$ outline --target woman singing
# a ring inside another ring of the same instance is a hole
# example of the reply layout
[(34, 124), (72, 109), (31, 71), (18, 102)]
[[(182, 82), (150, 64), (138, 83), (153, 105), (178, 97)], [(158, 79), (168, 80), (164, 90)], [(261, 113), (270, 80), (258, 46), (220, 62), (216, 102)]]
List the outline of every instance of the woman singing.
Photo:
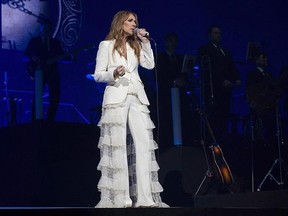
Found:
[(158, 180), (158, 172), (159, 167), (157, 163), (154, 150), (157, 149), (157, 145), (153, 138), (152, 130), (154, 125), (150, 118), (148, 107), (149, 103), (141, 80), (138, 73), (138, 66), (140, 65), (147, 69), (154, 69), (154, 58), (150, 43), (147, 37), (147, 31), (144, 29), (138, 29), (138, 22), (136, 13), (128, 11), (120, 11), (114, 15), (111, 25), (110, 31), (104, 41), (100, 42), (96, 59), (96, 65), (94, 75), (96, 82), (103, 82), (107, 83), (103, 97), (102, 110), (102, 115), (98, 125), (101, 129), (101, 133), (98, 146), (100, 150), (101, 157), (97, 168), (101, 171), (101, 177), (97, 187), (101, 193), (101, 200), (95, 207), (101, 208), (154, 207), (167, 207), (167, 205), (161, 201), (160, 192), (164, 191)]

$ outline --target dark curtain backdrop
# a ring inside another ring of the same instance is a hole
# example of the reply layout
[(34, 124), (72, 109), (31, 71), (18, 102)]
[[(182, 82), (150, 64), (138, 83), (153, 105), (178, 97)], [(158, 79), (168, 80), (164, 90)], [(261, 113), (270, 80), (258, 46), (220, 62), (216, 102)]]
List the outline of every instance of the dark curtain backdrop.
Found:
[[(246, 64), (247, 44), (251, 41), (260, 43), (269, 55), (270, 69), (277, 77), (282, 66), (287, 63), (288, 49), (287, 39), (288, 33), (287, 23), (288, 17), (287, 12), (288, 4), (286, 0), (271, 1), (267, 0), (229, 0), (218, 1), (208, 0), (201, 1), (185, 0), (168, 0), (164, 1), (158, 0), (124, 1), (104, 0), (106, 1), (82, 0), (83, 11), (82, 18), (82, 25), (79, 39), (76, 44), (68, 48), (72, 51), (88, 44), (95, 44), (94, 48), (78, 53), (77, 60), (73, 63), (60, 65), (62, 76), (62, 105), (59, 114), (62, 120), (83, 122), (83, 116), (91, 122), (98, 120), (97, 110), (101, 104), (103, 85), (94, 83), (86, 78), (86, 74), (94, 73), (95, 57), (99, 42), (104, 39), (108, 32), (113, 15), (119, 10), (130, 10), (138, 13), (140, 26), (147, 29), (156, 42), (158, 51), (163, 50), (163, 37), (168, 32), (176, 32), (179, 36), (178, 52), (183, 54), (188, 53), (195, 53), (199, 46), (207, 42), (207, 28), (213, 24), (221, 25), (223, 36), (223, 45), (230, 49), (241, 73), (241, 77), (245, 83), (246, 74), (252, 65)], [(25, 64), (22, 53), (2, 49), (1, 56), (1, 81), (3, 71), (9, 71), (9, 88), (15, 90), (33, 90), (33, 84), (29, 79), (25, 71)], [(244, 87), (235, 90), (234, 100), (236, 113), (245, 114), (247, 107), (244, 96)], [(23, 116), (30, 112), (28, 105)], [(23, 94), (11, 96), (24, 97)], [(150, 76), (154, 76), (152, 72), (148, 72)], [(28, 99), (31, 95), (24, 94)]]

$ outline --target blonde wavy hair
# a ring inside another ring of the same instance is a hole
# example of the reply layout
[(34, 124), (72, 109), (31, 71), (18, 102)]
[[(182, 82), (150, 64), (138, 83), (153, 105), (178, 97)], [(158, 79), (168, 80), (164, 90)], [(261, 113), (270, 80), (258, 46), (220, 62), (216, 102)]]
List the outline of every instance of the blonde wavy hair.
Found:
[[(119, 11), (114, 15), (109, 32), (105, 39), (106, 40), (111, 40), (115, 39), (115, 44), (113, 50), (113, 52), (118, 51), (120, 55), (122, 55), (120, 51), (121, 45), (124, 38), (123, 26), (125, 21), (126, 21), (131, 14), (135, 17), (136, 23), (136, 29), (138, 26), (138, 19), (137, 15), (133, 12), (129, 11)], [(128, 37), (127, 36), (127, 41), (133, 50), (139, 61), (140, 57), (140, 49), (141, 49), (139, 41), (136, 35), (134, 34)]]

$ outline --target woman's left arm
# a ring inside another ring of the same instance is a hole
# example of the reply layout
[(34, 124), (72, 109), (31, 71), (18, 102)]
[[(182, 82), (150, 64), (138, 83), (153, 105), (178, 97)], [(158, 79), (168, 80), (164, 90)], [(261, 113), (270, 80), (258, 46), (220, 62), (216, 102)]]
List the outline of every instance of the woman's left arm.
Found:
[(153, 51), (151, 47), (150, 41), (149, 41), (145, 43), (143, 42), (142, 41), (141, 46), (140, 59), (140, 65), (145, 68), (148, 69), (153, 69), (155, 67), (154, 56)]

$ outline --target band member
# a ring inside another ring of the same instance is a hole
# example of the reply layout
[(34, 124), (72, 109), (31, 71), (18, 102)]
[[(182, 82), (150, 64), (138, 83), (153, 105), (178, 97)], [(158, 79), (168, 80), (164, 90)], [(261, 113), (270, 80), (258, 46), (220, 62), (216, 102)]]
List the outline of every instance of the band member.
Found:
[(256, 55), (255, 60), (255, 68), (248, 73), (247, 80), (247, 87), (257, 83), (262, 83), (265, 81), (271, 81), (272, 79), (272, 74), (267, 71), (268, 62), (268, 58), (267, 54), (263, 52), (260, 52)]
[[(46, 118), (47, 121), (54, 121), (58, 107), (60, 98), (60, 77), (58, 67), (57, 57), (63, 55), (63, 51), (61, 43), (58, 39), (52, 37), (52, 23), (47, 20), (42, 23), (40, 30), (40, 35), (32, 38), (29, 42), (27, 47), (24, 53), (30, 58), (30, 62), (28, 64), (28, 71), (30, 76), (34, 79), (36, 69), (40, 69), (43, 74), (43, 87), (47, 84), (49, 91), (49, 96), (50, 100)], [(32, 111), (32, 119), (36, 118), (35, 117), (35, 103), (34, 101)]]
[[(275, 129), (274, 130), (275, 122), (275, 118), (276, 96), (273, 92), (269, 90), (272, 85), (274, 80), (270, 71), (269, 73), (267, 69), (268, 63), (268, 58), (267, 54), (263, 52), (259, 52), (255, 58), (255, 68), (248, 72), (247, 77), (247, 85), (246, 89), (248, 102), (250, 107), (250, 113), (254, 120), (254, 124), (255, 132), (254, 130), (255, 139), (265, 146), (271, 145), (274, 139)], [(270, 98), (272, 100), (267, 100)]]
[(221, 30), (219, 26), (211, 26), (208, 31), (209, 43), (201, 47), (200, 47), (198, 56), (201, 68), (202, 74), (202, 91), (206, 110), (205, 111), (210, 122), (211, 127), (214, 132), (215, 137), (219, 143), (225, 143), (228, 133), (228, 128), (227, 123), (229, 118), (230, 112), (232, 92), (234, 86), (238, 86), (241, 84), (239, 72), (236, 67), (234, 63), (231, 55), (229, 51), (221, 46), (222, 39), (221, 34)]
[(192, 122), (192, 118), (189, 114), (189, 100), (186, 94), (186, 86), (188, 79), (188, 73), (182, 73), (182, 67), (183, 63), (184, 55), (177, 53), (178, 41), (178, 35), (172, 32), (165, 35), (164, 40), (164, 44), (165, 50), (164, 50), (158, 54), (157, 69), (158, 78), (159, 94), (159, 106), (160, 134), (159, 145), (165, 147), (170, 147), (174, 144), (173, 139), (173, 123), (172, 118), (171, 95), (171, 88), (175, 87), (179, 88), (180, 103), (181, 111), (181, 123), (183, 142), (187, 144), (192, 140), (189, 138), (191, 134), (191, 130), (190, 123)]
[[(217, 193), (230, 193), (233, 191), (231, 187), (234, 182), (232, 174), (228, 165), (218, 145), (223, 146), (224, 153), (230, 147), (228, 144), (228, 122), (230, 114), (231, 100), (233, 87), (241, 84), (239, 72), (236, 67), (229, 51), (221, 46), (222, 39), (221, 34), (221, 30), (219, 26), (211, 26), (208, 31), (209, 43), (199, 48), (198, 53), (198, 60), (200, 64), (201, 72), (201, 113), (203, 121), (202, 120), (201, 139), (205, 142), (205, 147), (210, 146), (212, 151), (209, 164), (211, 164), (212, 172), (208, 176), (210, 180), (207, 188), (206, 193), (213, 191)], [(223, 170), (218, 168), (220, 160), (222, 161), (229, 177), (227, 180), (223, 181)]]
[(154, 151), (157, 147), (156, 143), (153, 139), (152, 129), (155, 127), (150, 118), (148, 106), (149, 102), (145, 92), (143, 84), (138, 73), (138, 67), (139, 65), (147, 69), (153, 69), (155, 64), (153, 53), (149, 39), (146, 37), (147, 31), (143, 28), (138, 29), (138, 19), (135, 13), (128, 11), (120, 11), (115, 14), (111, 24), (110, 30), (104, 41), (100, 43), (96, 59), (96, 65), (94, 75), (96, 82), (106, 82), (107, 86), (104, 92), (102, 107), (102, 116), (98, 124), (101, 130), (101, 134), (98, 146), (100, 148), (101, 158), (97, 169), (101, 171), (101, 178), (98, 184), (98, 188), (101, 193), (101, 201), (95, 206), (104, 208), (113, 207), (119, 208), (136, 207), (159, 207), (168, 206), (161, 201), (160, 193), (163, 189), (158, 180), (158, 176), (157, 172), (159, 168), (156, 160)]

